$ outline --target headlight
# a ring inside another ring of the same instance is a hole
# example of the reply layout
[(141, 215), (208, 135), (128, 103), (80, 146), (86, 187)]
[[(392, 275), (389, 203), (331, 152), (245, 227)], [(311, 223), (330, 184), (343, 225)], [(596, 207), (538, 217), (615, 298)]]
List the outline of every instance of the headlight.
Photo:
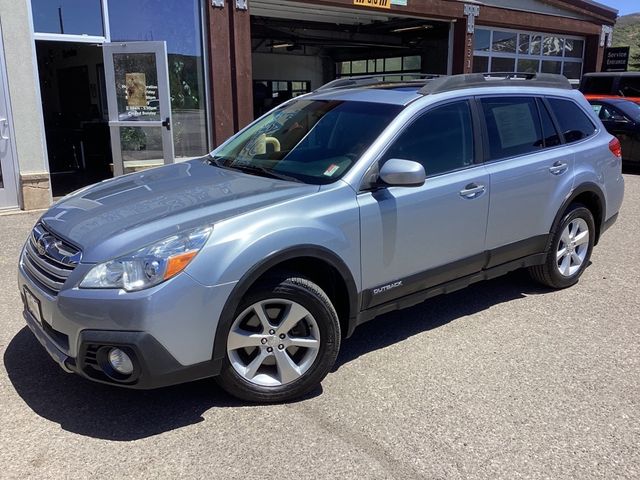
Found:
[(128, 291), (137, 291), (152, 287), (169, 279), (181, 272), (187, 266), (203, 247), (211, 234), (213, 227), (209, 226), (192, 230), (173, 236), (137, 251), (130, 255), (97, 265), (90, 270), (80, 284), (80, 288), (94, 289), (105, 288), (122, 288)]

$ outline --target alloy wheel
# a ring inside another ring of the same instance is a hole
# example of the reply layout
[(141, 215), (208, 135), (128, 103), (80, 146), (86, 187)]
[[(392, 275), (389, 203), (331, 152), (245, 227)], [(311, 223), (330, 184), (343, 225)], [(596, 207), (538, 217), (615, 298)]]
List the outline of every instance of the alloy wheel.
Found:
[(571, 277), (580, 271), (583, 265), (589, 249), (590, 234), (587, 222), (583, 219), (579, 217), (573, 219), (565, 228), (561, 236), (556, 255), (556, 263), (559, 273), (565, 277)]
[(306, 308), (294, 301), (283, 299), (269, 299), (255, 303), (243, 311), (235, 320), (229, 332), (227, 340), (227, 352), (229, 360), (236, 373), (245, 380), (257, 385), (271, 387), (289, 384), (303, 376), (312, 366), (318, 354), (320, 346), (320, 334), (316, 320)]

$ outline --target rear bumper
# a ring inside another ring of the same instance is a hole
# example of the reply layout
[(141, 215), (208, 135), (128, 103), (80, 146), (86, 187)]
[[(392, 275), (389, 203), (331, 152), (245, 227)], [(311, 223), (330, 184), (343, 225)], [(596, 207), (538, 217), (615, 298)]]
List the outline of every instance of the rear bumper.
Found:
[[(153, 389), (219, 375), (222, 362), (210, 361), (184, 367), (152, 336), (145, 332), (133, 332), (89, 330), (81, 332), (77, 358), (72, 358), (57, 347), (37, 321), (26, 311), (22, 313), (29, 328), (54, 361), (66, 372), (78, 374), (85, 378), (96, 382), (136, 389)], [(115, 379), (109, 376), (94, 353), (103, 349), (107, 350), (112, 347), (118, 347), (128, 352), (134, 363), (134, 374), (125, 380)]]

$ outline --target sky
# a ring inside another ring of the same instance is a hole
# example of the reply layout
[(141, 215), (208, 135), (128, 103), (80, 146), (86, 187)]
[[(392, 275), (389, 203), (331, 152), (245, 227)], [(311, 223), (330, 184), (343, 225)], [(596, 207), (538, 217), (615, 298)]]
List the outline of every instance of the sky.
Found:
[(596, 0), (597, 2), (611, 7), (619, 10), (619, 15), (626, 15), (632, 13), (640, 13), (640, 0)]

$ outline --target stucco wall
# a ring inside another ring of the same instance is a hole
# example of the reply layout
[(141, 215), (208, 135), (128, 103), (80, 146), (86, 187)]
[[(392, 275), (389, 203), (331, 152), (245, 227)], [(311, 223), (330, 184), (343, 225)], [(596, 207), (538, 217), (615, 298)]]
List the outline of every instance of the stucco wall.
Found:
[[(35, 51), (30, 31), (29, 0), (0, 0), (0, 17), (6, 62), (11, 105), (13, 116), (12, 120), (23, 194), (22, 204), (26, 208), (39, 208), (41, 204), (50, 202), (50, 190), (48, 186), (48, 164), (46, 155), (44, 131), (41, 106), (39, 99), (39, 86), (36, 75)], [(29, 199), (24, 189), (30, 186), (35, 190)]]

